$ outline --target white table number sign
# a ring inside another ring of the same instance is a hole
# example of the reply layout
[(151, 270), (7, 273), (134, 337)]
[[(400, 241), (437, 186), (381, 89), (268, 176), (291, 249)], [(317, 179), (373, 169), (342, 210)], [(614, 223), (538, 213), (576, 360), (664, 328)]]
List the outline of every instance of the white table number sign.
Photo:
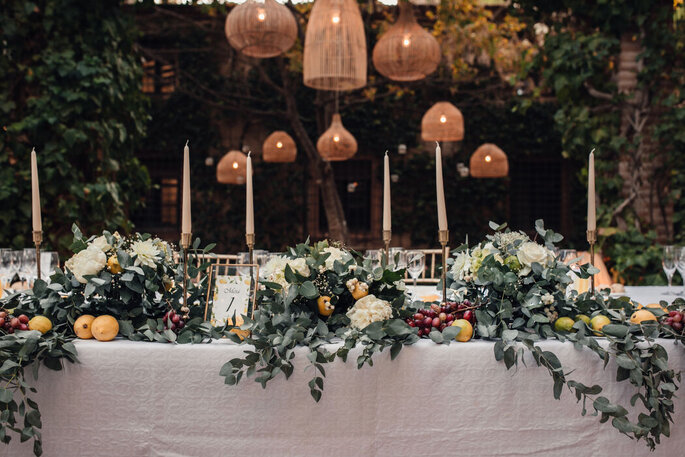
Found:
[(237, 325), (241, 325), (242, 318), (239, 316), (248, 314), (249, 306), (251, 295), (251, 280), (250, 276), (232, 275), (219, 275), (215, 277), (214, 286), (213, 302), (210, 322), (215, 326), (221, 326), (232, 320), (233, 316), (236, 315)]

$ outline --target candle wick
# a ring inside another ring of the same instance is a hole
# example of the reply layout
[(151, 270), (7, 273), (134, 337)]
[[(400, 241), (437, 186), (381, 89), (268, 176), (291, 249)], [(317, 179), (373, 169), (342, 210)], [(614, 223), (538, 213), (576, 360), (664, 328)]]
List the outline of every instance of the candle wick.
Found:
[(593, 154), (595, 152), (596, 148), (594, 148), (591, 150), (591, 154)]
[(252, 156), (251, 155), (251, 151), (248, 151), (248, 157)]
[(187, 147), (189, 143), (189, 139), (187, 139), (185, 146)]
[(385, 156), (388, 156), (388, 150), (385, 151)]

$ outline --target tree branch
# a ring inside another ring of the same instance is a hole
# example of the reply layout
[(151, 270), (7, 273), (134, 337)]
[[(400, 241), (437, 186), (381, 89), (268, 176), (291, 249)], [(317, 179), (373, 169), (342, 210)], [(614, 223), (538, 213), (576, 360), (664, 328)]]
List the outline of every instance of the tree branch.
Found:
[(594, 88), (588, 81), (584, 82), (584, 86), (592, 97), (605, 100), (613, 100), (614, 98), (612, 94), (600, 91)]

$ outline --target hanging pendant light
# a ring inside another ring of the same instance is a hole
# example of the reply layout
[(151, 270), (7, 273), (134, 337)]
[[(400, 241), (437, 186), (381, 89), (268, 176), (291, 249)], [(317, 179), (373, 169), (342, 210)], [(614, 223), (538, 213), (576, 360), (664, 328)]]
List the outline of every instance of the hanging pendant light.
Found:
[(413, 81), (422, 79), (436, 70), (441, 58), (440, 47), (436, 39), (416, 22), (412, 7), (409, 2), (405, 1), (399, 4), (400, 12), (397, 22), (384, 34), (380, 38), (373, 50), (373, 62), (377, 71), (389, 79), (400, 81)]
[(424, 115), (422, 119), (422, 127), (421, 136), (424, 141), (459, 141), (463, 139), (464, 135), (464, 128), (463, 117), (460, 111), (452, 104), (448, 102), (438, 102), (431, 107)]
[(225, 184), (236, 184), (238, 185), (245, 184), (246, 178), (246, 170), (247, 156), (243, 153), (236, 150), (232, 150), (222, 157), (217, 166), (217, 182)]
[(490, 143), (486, 143), (477, 148), (470, 158), (470, 167), (471, 176), (477, 178), (499, 178), (508, 176), (509, 169), (507, 156), (500, 148), (495, 145)]
[(353, 135), (347, 130), (344, 127), (339, 113), (334, 113), (332, 119), (331, 124), (327, 130), (320, 137), (317, 142), (317, 150), (324, 160), (331, 161), (342, 161), (351, 158), (357, 151), (357, 142)]
[(234, 7), (227, 16), (225, 26), (226, 37), (233, 48), (248, 56), (260, 58), (265, 58), (277, 56), (291, 48), (297, 37), (297, 25), (295, 19), (289, 9), (284, 5), (278, 3), (274, 0), (246, 0), (245, 2)]
[(367, 54), (364, 27), (358, 5), (356, 0), (317, 0), (313, 6), (307, 27), (304, 47), (303, 70), (304, 85), (321, 90), (351, 90), (366, 86), (367, 68)]
[(262, 147), (263, 159), (266, 162), (276, 162), (280, 163), (295, 162), (297, 151), (296, 145), (292, 137), (284, 131), (275, 131), (268, 136), (265, 140)]

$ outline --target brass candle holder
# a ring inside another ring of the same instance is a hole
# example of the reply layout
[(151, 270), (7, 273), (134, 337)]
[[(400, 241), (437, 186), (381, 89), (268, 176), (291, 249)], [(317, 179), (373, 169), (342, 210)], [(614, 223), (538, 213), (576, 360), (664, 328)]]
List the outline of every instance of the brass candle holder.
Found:
[(441, 274), (442, 286), (442, 300), (445, 304), (447, 300), (446, 293), (446, 281), (447, 259), (447, 244), (449, 241), (449, 230), (439, 230), (439, 241), (442, 247), (442, 270)]
[(384, 245), (385, 262), (387, 266), (389, 263), (389, 249), (391, 238), (391, 230), (383, 230), (383, 235), (382, 233)]
[(246, 239), (246, 243), (248, 247), (249, 264), (254, 264), (254, 252), (255, 238), (255, 234), (253, 233), (249, 233), (245, 235)]
[(35, 246), (36, 252), (36, 256), (37, 278), (41, 280), (41, 271), (40, 246), (43, 240), (43, 233), (40, 229), (39, 231), (33, 231), (33, 241)]
[[(594, 267), (595, 259), (594, 260), (595, 249), (595, 245), (597, 238), (597, 234), (596, 230), (587, 230), (586, 235), (587, 233), (587, 240), (590, 246), (590, 263), (592, 267)], [(595, 276), (593, 273), (590, 278), (590, 293), (594, 295), (595, 289)]]
[(183, 318), (186, 320), (189, 318), (189, 312), (190, 310), (187, 303), (187, 293), (188, 271), (188, 251), (190, 247), (192, 238), (192, 233), (181, 233), (181, 240), (180, 244), (183, 250), (183, 262), (184, 266), (183, 281), (183, 297), (181, 310)]

